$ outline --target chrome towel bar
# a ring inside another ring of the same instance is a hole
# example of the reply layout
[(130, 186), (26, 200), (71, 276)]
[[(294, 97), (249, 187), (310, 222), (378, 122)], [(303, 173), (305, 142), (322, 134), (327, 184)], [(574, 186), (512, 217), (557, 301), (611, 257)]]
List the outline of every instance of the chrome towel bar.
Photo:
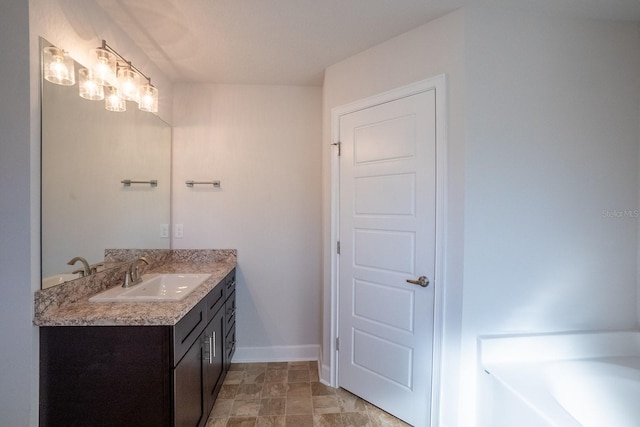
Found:
[(139, 181), (127, 179), (121, 181), (122, 185), (123, 183), (125, 187), (128, 187), (132, 185), (130, 184), (150, 184), (151, 187), (157, 187), (157, 180)]
[(186, 181), (187, 188), (188, 187), (194, 187), (194, 185), (211, 185), (215, 188), (220, 188), (220, 182), (219, 180), (213, 181), (198, 181), (188, 180), (190, 181)]

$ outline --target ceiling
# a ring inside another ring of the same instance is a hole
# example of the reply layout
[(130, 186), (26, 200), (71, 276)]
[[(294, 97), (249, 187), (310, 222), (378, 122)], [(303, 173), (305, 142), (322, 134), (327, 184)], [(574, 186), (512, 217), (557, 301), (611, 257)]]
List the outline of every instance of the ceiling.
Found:
[(461, 7), (481, 2), (587, 18), (614, 19), (640, 21), (640, 0), (95, 0), (149, 57), (175, 82), (228, 83), (290, 85), (321, 85), (325, 68), (348, 57)]

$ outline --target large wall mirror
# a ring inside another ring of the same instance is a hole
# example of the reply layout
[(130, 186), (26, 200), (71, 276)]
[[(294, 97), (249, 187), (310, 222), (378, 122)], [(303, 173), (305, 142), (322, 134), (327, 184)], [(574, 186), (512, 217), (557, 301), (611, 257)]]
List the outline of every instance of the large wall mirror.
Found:
[[(112, 112), (105, 109), (104, 101), (90, 101), (78, 96), (78, 86), (61, 86), (42, 79), (41, 91), (42, 143), (42, 191), (41, 195), (42, 217), (42, 266), (43, 288), (74, 278), (71, 272), (81, 266), (71, 267), (66, 263), (76, 256), (84, 257), (90, 264), (102, 262), (105, 248), (169, 248), (171, 148), (171, 127), (154, 114), (138, 110), (137, 104), (128, 102), (126, 112)], [(156, 181), (157, 185), (141, 183), (123, 184), (124, 180), (139, 181)], [(41, 38), (41, 48), (52, 44)], [(76, 63), (76, 74), (82, 66)]]

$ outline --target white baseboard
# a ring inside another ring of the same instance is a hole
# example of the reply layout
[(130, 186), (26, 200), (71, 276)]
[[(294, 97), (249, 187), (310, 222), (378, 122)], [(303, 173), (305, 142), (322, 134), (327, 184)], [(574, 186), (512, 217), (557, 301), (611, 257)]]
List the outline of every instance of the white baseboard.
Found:
[(267, 362), (300, 361), (304, 361), (319, 360), (320, 345), (301, 345), (299, 346), (280, 346), (258, 347), (237, 347), (231, 362), (238, 363)]

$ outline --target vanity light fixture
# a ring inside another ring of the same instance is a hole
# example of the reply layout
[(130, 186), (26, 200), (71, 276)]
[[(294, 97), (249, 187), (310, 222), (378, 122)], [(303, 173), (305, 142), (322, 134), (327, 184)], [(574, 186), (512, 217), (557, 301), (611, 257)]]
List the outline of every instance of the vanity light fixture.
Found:
[(116, 65), (117, 63), (115, 54), (106, 49), (106, 43), (103, 39), (103, 46), (92, 50), (91, 52), (92, 60), (91, 68), (96, 82), (102, 86), (115, 84), (116, 78)]
[(119, 65), (117, 73), (117, 84), (120, 95), (127, 101), (134, 101), (138, 102), (139, 98), (139, 84), (140, 76), (129, 66), (120, 67)]
[(112, 86), (106, 87), (107, 95), (105, 98), (105, 108), (110, 111), (117, 112), (122, 112), (126, 111), (126, 103), (124, 98), (120, 96), (118, 89)]
[(151, 83), (149, 78), (148, 83), (142, 86), (140, 90), (140, 96), (138, 102), (139, 108), (140, 110), (155, 113), (157, 113), (158, 109), (158, 89), (154, 87)]
[[(110, 46), (102, 39), (102, 45), (95, 49), (91, 50), (92, 63), (90, 68), (82, 68), (78, 71), (79, 87), (79, 93), (81, 97), (91, 100), (105, 100), (105, 108), (110, 111), (126, 111), (126, 101), (136, 101), (140, 110), (154, 113), (158, 113), (158, 89), (151, 84), (151, 79), (143, 73)], [(45, 79), (51, 82), (62, 85), (75, 85), (74, 61), (65, 51), (54, 46), (50, 46), (43, 49), (43, 74)]]
[(53, 46), (44, 48), (43, 53), (43, 73), (46, 80), (56, 84), (70, 86), (75, 84), (75, 72), (73, 59), (63, 50)]
[[(116, 56), (116, 76), (115, 85), (118, 89), (119, 96), (128, 101), (136, 101), (140, 110), (154, 113), (158, 113), (158, 90), (151, 83), (151, 79), (143, 73), (102, 39), (102, 46), (94, 51), (102, 51), (110, 53)], [(141, 85), (141, 79), (147, 80), (145, 84)]]
[(79, 95), (83, 98), (91, 100), (104, 100), (104, 90), (103, 86), (98, 83), (95, 78), (91, 69), (83, 68), (78, 70), (79, 90)]

